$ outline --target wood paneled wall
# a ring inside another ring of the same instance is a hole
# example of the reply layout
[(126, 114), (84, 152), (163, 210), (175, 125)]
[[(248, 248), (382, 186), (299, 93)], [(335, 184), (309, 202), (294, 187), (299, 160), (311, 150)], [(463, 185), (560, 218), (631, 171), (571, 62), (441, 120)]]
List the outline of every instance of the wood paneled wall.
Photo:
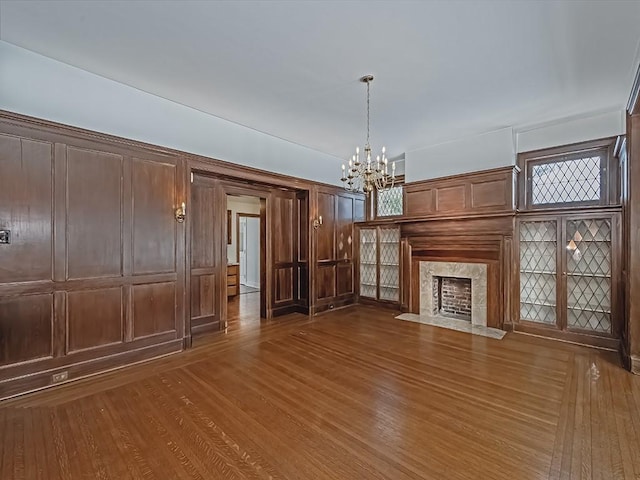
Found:
[(640, 102), (637, 95), (640, 90), (640, 74), (639, 72), (632, 97), (636, 99), (630, 107), (627, 119), (627, 189), (622, 191), (628, 196), (622, 200), (625, 206), (624, 210), (626, 254), (624, 258), (626, 276), (625, 295), (625, 323), (623, 343), (623, 354), (625, 362), (630, 370), (640, 375)]
[(339, 188), (331, 188), (325, 187), (316, 189), (312, 192), (315, 202), (315, 216), (310, 220), (322, 218), (323, 224), (312, 230), (313, 246), (316, 260), (315, 264), (312, 285), (315, 301), (311, 313), (316, 313), (353, 303), (355, 299), (354, 271), (355, 267), (354, 252), (354, 222), (365, 220), (365, 198), (360, 195), (353, 195)]
[(183, 301), (184, 275), (184, 228), (174, 220), (174, 207), (184, 199), (182, 162), (178, 157), (146, 149), (2, 121), (0, 138), (0, 229), (11, 229), (11, 243), (0, 247), (0, 398), (28, 389), (43, 387), (52, 383), (52, 375), (65, 371), (70, 379), (124, 363), (182, 349), (184, 309)]
[(405, 212), (405, 217), (420, 218), (437, 217), (447, 215), (470, 215), (513, 211), (515, 207), (515, 188), (517, 181), (518, 168), (513, 166), (411, 183), (406, 184), (404, 192)]
[[(353, 302), (353, 220), (364, 218), (364, 198), (332, 187), (147, 144), (0, 111), (0, 229), (11, 229), (11, 244), (0, 246), (0, 398), (52, 385), (53, 375), (66, 372), (69, 380), (180, 350), (191, 345), (191, 331), (224, 329), (226, 318), (226, 194), (253, 195), (263, 199), (261, 315), (271, 317), (294, 311), (314, 313), (318, 302), (321, 310)], [(311, 226), (311, 213), (321, 210), (326, 222), (319, 235)], [(188, 212), (184, 223), (177, 223), (173, 212), (184, 200)]]

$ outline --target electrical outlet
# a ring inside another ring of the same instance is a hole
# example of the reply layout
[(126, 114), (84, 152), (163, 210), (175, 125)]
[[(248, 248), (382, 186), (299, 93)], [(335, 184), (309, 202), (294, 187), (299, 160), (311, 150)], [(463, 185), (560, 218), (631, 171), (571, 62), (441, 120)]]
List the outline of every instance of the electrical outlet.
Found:
[(52, 375), (52, 383), (58, 383), (64, 381), (68, 379), (68, 371), (64, 371)]

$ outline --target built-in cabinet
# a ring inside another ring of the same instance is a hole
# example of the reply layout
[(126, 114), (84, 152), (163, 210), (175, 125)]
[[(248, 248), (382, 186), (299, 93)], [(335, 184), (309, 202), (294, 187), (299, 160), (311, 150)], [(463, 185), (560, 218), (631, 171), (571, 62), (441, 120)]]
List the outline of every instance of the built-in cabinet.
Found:
[(359, 297), (396, 303), (400, 303), (400, 229), (396, 227), (381, 227), (360, 227), (359, 232)]
[(619, 338), (618, 306), (619, 274), (618, 244), (619, 240), (619, 213), (603, 213), (552, 215), (533, 217), (524, 217), (519, 220), (519, 265), (520, 323), (583, 335)]

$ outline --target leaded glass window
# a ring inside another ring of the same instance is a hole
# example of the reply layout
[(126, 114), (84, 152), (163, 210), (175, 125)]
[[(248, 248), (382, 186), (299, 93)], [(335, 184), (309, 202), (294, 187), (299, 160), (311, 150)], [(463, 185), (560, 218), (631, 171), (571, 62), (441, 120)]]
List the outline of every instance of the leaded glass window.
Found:
[(397, 185), (388, 190), (378, 191), (376, 201), (376, 216), (380, 217), (385, 216), (397, 216), (403, 214), (403, 185)]

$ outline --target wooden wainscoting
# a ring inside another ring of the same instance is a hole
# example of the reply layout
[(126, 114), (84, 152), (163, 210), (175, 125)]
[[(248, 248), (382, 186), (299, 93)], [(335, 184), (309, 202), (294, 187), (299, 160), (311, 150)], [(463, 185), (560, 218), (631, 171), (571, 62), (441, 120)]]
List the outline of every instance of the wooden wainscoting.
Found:
[[(11, 231), (11, 244), (0, 246), (0, 399), (51, 385), (55, 379), (62, 382), (158, 356), (176, 352), (191, 345), (191, 330), (222, 329), (226, 319), (226, 193), (251, 194), (264, 198), (261, 234), (264, 238), (261, 269), (265, 288), (261, 289), (261, 316), (270, 317), (294, 311), (312, 313), (316, 302), (324, 309), (353, 302), (353, 220), (364, 219), (364, 196), (349, 194), (338, 188), (130, 140), (0, 111), (0, 229)], [(311, 226), (311, 212), (318, 212), (318, 203), (327, 222), (318, 240)], [(174, 210), (184, 201), (188, 206), (185, 223), (177, 223)], [(188, 181), (195, 172), (194, 184)]]
[(446, 215), (467, 215), (507, 212), (515, 210), (515, 188), (517, 183), (518, 167), (511, 166), (501, 168), (427, 180), (425, 181), (406, 183), (404, 190), (405, 217), (434, 217)]
[(354, 244), (354, 222), (364, 220), (365, 214), (365, 200), (363, 196), (348, 193), (338, 188), (329, 188), (325, 187), (314, 190), (316, 207), (314, 219), (322, 218), (322, 224), (313, 229), (313, 248), (315, 252), (315, 273), (313, 277), (313, 290), (315, 294), (315, 302), (311, 313), (316, 313), (354, 303), (356, 296), (354, 281), (355, 277)]
[(182, 349), (184, 309), (184, 247), (184, 226), (174, 219), (174, 209), (184, 198), (183, 184), (184, 168), (179, 157), (145, 148), (69, 132), (59, 128), (17, 124), (2, 118), (0, 122), (0, 228), (11, 230), (11, 243), (0, 248), (0, 398), (50, 385), (59, 373), (64, 380)]

